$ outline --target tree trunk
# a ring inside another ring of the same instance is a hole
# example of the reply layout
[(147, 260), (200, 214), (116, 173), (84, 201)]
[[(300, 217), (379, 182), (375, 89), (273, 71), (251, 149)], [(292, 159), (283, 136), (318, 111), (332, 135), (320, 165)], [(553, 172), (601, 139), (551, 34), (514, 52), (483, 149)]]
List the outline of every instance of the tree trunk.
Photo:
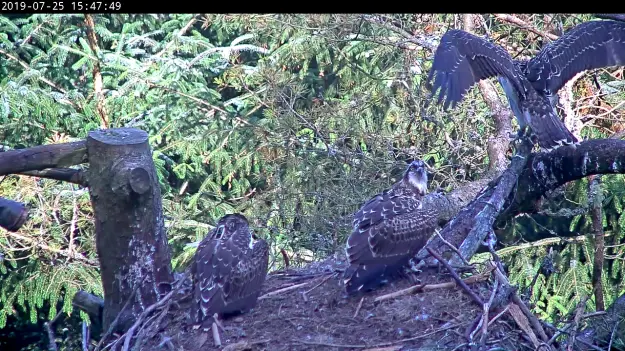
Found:
[[(87, 150), (90, 167), (88, 173), (91, 199), (95, 215), (96, 246), (100, 264), (104, 295), (103, 327), (106, 331), (119, 313), (120, 317), (112, 331), (126, 331), (143, 310), (154, 303), (171, 289), (170, 285), (173, 280), (171, 265), (170, 250), (167, 241), (162, 212), (161, 193), (153, 161), (147, 133), (138, 129), (122, 128), (94, 131), (89, 133), (87, 140)], [(127, 308), (121, 311), (130, 298)]]

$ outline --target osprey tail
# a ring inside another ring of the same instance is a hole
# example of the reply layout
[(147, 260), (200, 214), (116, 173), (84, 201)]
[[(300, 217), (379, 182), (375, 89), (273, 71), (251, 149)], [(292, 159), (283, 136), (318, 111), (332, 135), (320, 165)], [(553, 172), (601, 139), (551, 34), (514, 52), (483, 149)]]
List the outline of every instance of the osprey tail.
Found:
[(555, 110), (547, 99), (536, 96), (536, 99), (527, 100), (522, 109), (527, 124), (531, 128), (532, 134), (536, 137), (536, 141), (542, 150), (547, 151), (556, 147), (564, 145), (577, 143), (578, 139), (568, 130), (557, 114)]

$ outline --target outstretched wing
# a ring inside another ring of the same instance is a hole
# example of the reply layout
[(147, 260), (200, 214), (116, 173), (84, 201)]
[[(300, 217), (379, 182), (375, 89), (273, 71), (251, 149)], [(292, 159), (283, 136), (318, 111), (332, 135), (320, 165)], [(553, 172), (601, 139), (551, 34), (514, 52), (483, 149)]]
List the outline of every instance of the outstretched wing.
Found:
[(437, 49), (428, 78), (428, 84), (435, 76), (432, 88), (432, 97), (440, 87), (438, 105), (442, 102), (445, 97), (444, 110), (451, 104), (453, 109), (470, 88), (480, 80), (496, 76), (503, 76), (508, 80), (520, 96), (525, 97), (524, 80), (523, 75), (506, 50), (499, 46), (467, 32), (460, 30), (449, 30), (443, 36)]
[(621, 65), (625, 65), (625, 22), (606, 20), (585, 22), (571, 29), (555, 41), (546, 46), (533, 58), (528, 62), (526, 76), (536, 90), (554, 94), (569, 80), (578, 73), (592, 69)]
[(344, 273), (345, 286), (348, 293), (354, 292), (369, 284), (381, 279), (397, 270), (411, 258), (417, 251), (423, 247), (436, 227), (437, 221), (436, 213), (432, 210), (423, 208), (419, 198), (390, 192), (384, 192), (371, 199), (355, 214), (353, 231), (347, 241), (346, 250), (350, 266)]

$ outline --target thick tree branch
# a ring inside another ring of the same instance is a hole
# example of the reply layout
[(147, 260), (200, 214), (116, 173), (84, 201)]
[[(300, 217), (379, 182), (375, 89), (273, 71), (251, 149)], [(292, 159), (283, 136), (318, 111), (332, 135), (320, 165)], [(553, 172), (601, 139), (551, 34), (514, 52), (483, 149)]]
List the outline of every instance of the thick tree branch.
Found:
[(625, 173), (625, 140), (595, 139), (582, 142), (576, 146), (565, 146), (548, 153), (543, 152), (532, 154), (528, 160), (528, 164), (519, 178), (517, 190), (504, 217), (512, 216), (522, 212), (533, 213), (537, 211), (537, 203), (546, 192), (553, 190), (571, 181), (598, 174), (610, 174)]
[(88, 186), (85, 172), (81, 170), (76, 169), (64, 168), (52, 168), (39, 171), (31, 171), (21, 172), (17, 174), (36, 177), (57, 180), (72, 183), (86, 187)]
[(42, 170), (47, 168), (66, 167), (81, 164), (87, 162), (86, 144), (84, 140), (83, 141), (67, 143), (36, 146), (31, 148), (5, 151), (0, 153), (0, 175), (5, 175), (37, 170)]

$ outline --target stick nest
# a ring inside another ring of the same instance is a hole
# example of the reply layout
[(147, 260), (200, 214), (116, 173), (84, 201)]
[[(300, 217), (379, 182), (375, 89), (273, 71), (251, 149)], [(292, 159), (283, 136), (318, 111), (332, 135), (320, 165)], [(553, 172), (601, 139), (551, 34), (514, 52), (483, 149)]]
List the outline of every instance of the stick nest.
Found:
[[(178, 289), (135, 329), (130, 349), (135, 350), (364, 350), (372, 351), (409, 350), (466, 350), (470, 343), (479, 344), (482, 327), (478, 327), (483, 310), (459, 287), (445, 269), (426, 269), (417, 276), (426, 287), (407, 294), (396, 294), (400, 290), (414, 286), (406, 279), (394, 281), (374, 291), (359, 296), (347, 297), (343, 289), (340, 272), (344, 267), (345, 261), (332, 257), (324, 261), (313, 263), (305, 268), (271, 273), (267, 278), (257, 305), (252, 311), (221, 321), (220, 346), (216, 346), (212, 333), (193, 329), (189, 324), (190, 296), (189, 284), (178, 284)], [(507, 313), (502, 313), (488, 328), (487, 338), (482, 338), (482, 349), (488, 349), (498, 346), (504, 349), (533, 350), (532, 344)], [(475, 279), (467, 284), (482, 300), (488, 301), (494, 286), (494, 279), (487, 271), (484, 279)], [(112, 349), (123, 350), (124, 336)], [(473, 331), (472, 341), (468, 338)], [(491, 313), (490, 320), (496, 315)]]

